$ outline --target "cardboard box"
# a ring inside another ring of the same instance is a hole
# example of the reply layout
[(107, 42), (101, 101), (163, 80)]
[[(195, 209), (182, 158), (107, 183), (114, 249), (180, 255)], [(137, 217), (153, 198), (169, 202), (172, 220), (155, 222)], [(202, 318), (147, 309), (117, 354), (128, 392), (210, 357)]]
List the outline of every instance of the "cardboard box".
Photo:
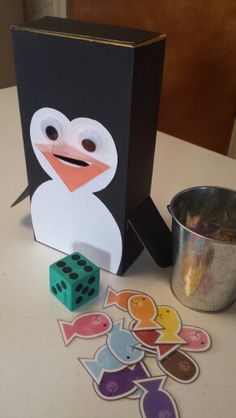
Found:
[(66, 253), (79, 251), (101, 268), (121, 275), (140, 253), (145, 245), (156, 261), (163, 266), (170, 265), (170, 233), (150, 198), (150, 192), (165, 44), (165, 35), (143, 31), (49, 17), (31, 23), (12, 27), (13, 41), (19, 100), (31, 203), (32, 221), (36, 240)]

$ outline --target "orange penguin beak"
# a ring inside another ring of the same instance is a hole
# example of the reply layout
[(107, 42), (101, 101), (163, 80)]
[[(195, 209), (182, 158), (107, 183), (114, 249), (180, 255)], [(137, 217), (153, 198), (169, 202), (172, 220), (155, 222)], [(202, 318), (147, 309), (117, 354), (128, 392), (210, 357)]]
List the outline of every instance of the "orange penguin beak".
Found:
[(108, 165), (69, 147), (64, 145), (55, 147), (50, 145), (43, 145), (39, 144), (41, 145), (36, 145), (38, 149), (42, 152), (45, 157), (64, 183), (71, 192), (82, 186), (94, 178), (108, 169), (109, 167)]

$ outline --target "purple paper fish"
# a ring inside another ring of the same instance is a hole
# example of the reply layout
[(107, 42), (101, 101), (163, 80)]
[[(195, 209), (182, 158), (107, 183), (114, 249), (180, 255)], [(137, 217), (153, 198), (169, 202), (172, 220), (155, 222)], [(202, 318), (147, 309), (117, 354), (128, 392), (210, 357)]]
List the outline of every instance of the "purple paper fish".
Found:
[(140, 410), (143, 418), (178, 418), (179, 416), (178, 410), (176, 404), (174, 400), (168, 392), (163, 389), (164, 384), (167, 376), (160, 376), (158, 377), (148, 378), (143, 380), (135, 381), (135, 382), (144, 392), (140, 399)]
[(137, 391), (137, 387), (133, 381), (136, 380), (146, 379), (150, 376), (149, 372), (142, 361), (133, 366), (129, 366), (122, 370), (113, 372), (104, 372), (102, 379), (99, 385), (94, 382), (94, 388), (97, 394), (104, 399), (109, 400), (114, 400), (118, 399), (123, 398), (132, 394)]

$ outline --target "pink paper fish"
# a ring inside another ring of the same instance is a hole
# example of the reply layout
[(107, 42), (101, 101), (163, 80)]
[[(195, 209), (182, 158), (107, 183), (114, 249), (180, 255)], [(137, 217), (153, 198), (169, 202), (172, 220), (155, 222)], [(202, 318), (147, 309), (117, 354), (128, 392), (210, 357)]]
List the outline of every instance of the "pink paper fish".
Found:
[(184, 351), (205, 351), (209, 348), (210, 348), (211, 343), (211, 339), (208, 333), (204, 330), (200, 328), (191, 326), (182, 326), (181, 333), (180, 331), (180, 335), (186, 342), (187, 343), (180, 348)]
[(112, 321), (108, 315), (104, 313), (98, 312), (90, 312), (77, 316), (72, 322), (68, 322), (60, 320), (58, 321), (63, 338), (66, 346), (76, 337), (87, 339), (97, 337), (106, 334), (111, 330), (112, 326)]

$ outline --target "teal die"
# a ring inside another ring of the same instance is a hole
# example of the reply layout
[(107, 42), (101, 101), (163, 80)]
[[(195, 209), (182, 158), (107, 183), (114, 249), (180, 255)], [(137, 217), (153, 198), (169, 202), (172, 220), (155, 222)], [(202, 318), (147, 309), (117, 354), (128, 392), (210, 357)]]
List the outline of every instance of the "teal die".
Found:
[(50, 290), (68, 309), (72, 311), (84, 304), (88, 302), (93, 298), (97, 296), (99, 292), (100, 276), (100, 269), (88, 259), (78, 252), (76, 252), (59, 260), (49, 267), (50, 279)]

